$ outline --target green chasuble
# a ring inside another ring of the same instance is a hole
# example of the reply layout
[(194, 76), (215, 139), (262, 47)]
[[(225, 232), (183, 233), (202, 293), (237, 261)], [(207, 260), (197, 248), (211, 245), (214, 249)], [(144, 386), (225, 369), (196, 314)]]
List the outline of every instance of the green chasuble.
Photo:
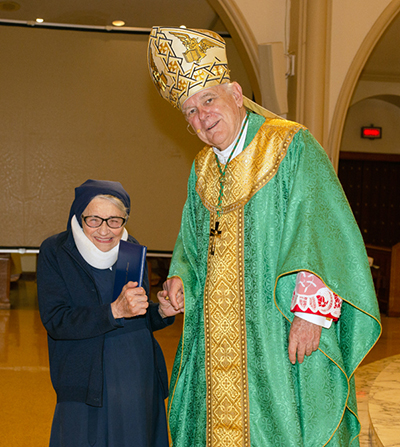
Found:
[[(357, 446), (360, 427), (357, 414), (354, 374), (356, 368), (375, 343), (381, 331), (378, 308), (363, 240), (332, 166), (324, 151), (305, 128), (293, 122), (277, 119), (266, 119), (251, 113), (244, 151), (232, 160), (228, 165), (218, 232), (212, 231), (215, 227), (219, 189), (219, 172), (212, 148), (206, 146), (197, 156), (189, 178), (187, 202), (184, 207), (180, 232), (175, 247), (169, 276), (179, 276), (184, 283), (185, 303), (184, 326), (173, 369), (168, 406), (169, 426), (173, 447), (288, 447)], [(320, 277), (327, 287), (343, 299), (340, 320), (322, 331), (319, 349), (301, 363), (292, 365), (288, 358), (288, 338), (293, 315), (289, 309), (298, 271), (309, 271)], [(215, 241), (215, 253), (211, 255), (210, 248)]]

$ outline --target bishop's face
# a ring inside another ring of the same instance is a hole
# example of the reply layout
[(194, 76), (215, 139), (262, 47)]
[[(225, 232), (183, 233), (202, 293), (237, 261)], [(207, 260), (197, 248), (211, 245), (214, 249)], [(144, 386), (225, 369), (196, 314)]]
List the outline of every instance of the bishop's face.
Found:
[(241, 125), (245, 115), (245, 110), (243, 106), (243, 99), (242, 90), (239, 84), (235, 82), (231, 84), (223, 84), (205, 89), (188, 98), (183, 105), (182, 110), (186, 119), (195, 131), (198, 137), (204, 142), (221, 150), (226, 149), (235, 139), (240, 131)]

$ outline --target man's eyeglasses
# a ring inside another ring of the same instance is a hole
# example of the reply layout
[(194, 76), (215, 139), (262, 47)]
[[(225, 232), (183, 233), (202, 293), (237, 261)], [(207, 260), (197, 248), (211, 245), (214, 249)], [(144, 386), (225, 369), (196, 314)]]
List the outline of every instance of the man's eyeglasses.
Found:
[(114, 216), (105, 219), (98, 216), (83, 216), (82, 214), (82, 218), (86, 225), (91, 228), (96, 228), (100, 227), (103, 223), (104, 222), (106, 222), (107, 226), (113, 229), (116, 229), (122, 227), (126, 222), (128, 220), (122, 217)]

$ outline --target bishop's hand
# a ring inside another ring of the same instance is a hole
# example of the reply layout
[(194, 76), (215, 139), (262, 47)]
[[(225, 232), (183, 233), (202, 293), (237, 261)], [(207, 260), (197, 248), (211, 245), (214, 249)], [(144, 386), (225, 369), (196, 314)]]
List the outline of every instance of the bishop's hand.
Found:
[(288, 350), (289, 354), (289, 359), (292, 364), (296, 364), (296, 354), (297, 356), (297, 361), (301, 364), (304, 359), (304, 355), (309, 356), (318, 349), (322, 327), (295, 316), (291, 325), (289, 336), (289, 346)]
[(184, 294), (183, 283), (179, 277), (173, 277), (166, 280), (163, 285), (163, 291), (159, 292), (157, 296), (159, 300), (162, 307), (162, 310), (165, 314), (164, 306), (168, 313), (168, 305), (176, 312), (173, 315), (184, 312)]

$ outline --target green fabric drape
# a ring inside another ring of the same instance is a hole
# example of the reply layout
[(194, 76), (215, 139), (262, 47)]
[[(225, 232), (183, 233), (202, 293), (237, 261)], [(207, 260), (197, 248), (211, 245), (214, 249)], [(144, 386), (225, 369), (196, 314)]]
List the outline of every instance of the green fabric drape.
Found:
[[(343, 192), (326, 154), (307, 130), (300, 129), (294, 137), (276, 175), (244, 205), (245, 243), (245, 273), (247, 356), (250, 411), (250, 435), (252, 447), (325, 446), (358, 445), (359, 428), (353, 375), (356, 368), (375, 343), (380, 333), (379, 313), (362, 238)], [(179, 276), (183, 281), (185, 292), (184, 328), (173, 370), (168, 408), (170, 430), (174, 447), (206, 446), (206, 401), (203, 294), (207, 270), (210, 213), (204, 206), (196, 191), (196, 172), (194, 164), (189, 178), (187, 202), (184, 207), (181, 229), (176, 243), (169, 276)], [(319, 276), (327, 286), (344, 300), (340, 320), (329, 329), (323, 329), (319, 349), (301, 364), (291, 365), (287, 352), (291, 318), (290, 305), (297, 271), (306, 270)], [(252, 114), (247, 139), (251, 140), (264, 119)]]

